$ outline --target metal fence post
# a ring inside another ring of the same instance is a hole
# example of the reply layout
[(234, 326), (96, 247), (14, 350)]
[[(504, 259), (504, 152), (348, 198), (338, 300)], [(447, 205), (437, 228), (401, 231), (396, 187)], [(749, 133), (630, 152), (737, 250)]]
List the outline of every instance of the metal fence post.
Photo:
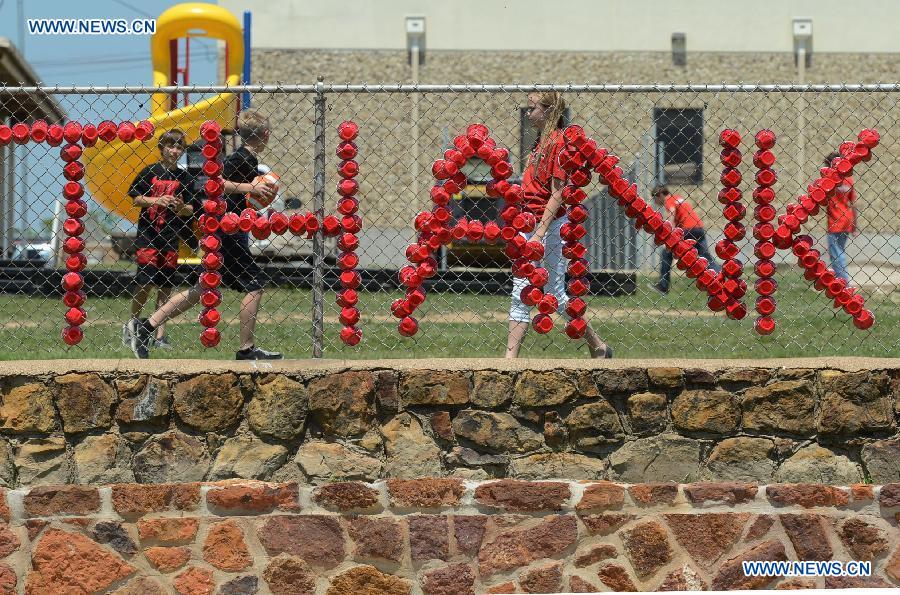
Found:
[[(314, 102), (315, 118), (314, 159), (314, 190), (313, 199), (315, 216), (321, 221), (324, 216), (325, 176), (325, 119), (326, 103), (323, 76), (318, 76), (316, 86), (316, 94)], [(321, 227), (316, 233), (313, 240), (313, 267), (312, 308), (312, 358), (321, 358), (323, 354), (324, 316), (324, 236)]]

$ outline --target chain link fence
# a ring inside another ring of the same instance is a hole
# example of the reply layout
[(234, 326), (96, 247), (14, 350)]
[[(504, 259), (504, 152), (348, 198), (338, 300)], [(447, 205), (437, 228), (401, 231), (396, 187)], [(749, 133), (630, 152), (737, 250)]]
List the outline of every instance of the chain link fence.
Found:
[[(705, 295), (675, 266), (667, 294), (658, 291), (664, 250), (634, 224), (597, 179), (584, 188), (587, 193), (588, 320), (621, 357), (757, 357), (839, 355), (897, 356), (900, 352), (900, 200), (900, 143), (894, 133), (900, 116), (899, 85), (479, 85), (333, 85), (322, 83), (291, 86), (128, 88), (0, 88), (0, 115), (10, 128), (48, 118), (50, 101), (73, 122), (138, 121), (148, 119), (154, 94), (173, 104), (147, 143), (103, 142), (83, 151), (87, 212), (83, 217), (85, 301), (84, 339), (69, 347), (59, 337), (65, 324), (61, 282), (66, 270), (64, 176), (59, 146), (9, 137), (3, 147), (0, 198), (0, 357), (6, 359), (132, 356), (121, 336), (135, 293), (136, 213), (128, 190), (141, 169), (161, 159), (156, 139), (172, 127), (184, 130), (189, 144), (179, 164), (195, 180), (192, 192), (201, 200), (204, 177), (200, 122), (213, 117), (223, 125), (226, 156), (241, 145), (233, 126), (241, 95), (270, 120), (272, 133), (258, 161), (280, 177), (278, 197), (263, 213), (312, 214), (321, 222), (338, 204), (338, 124), (350, 120), (360, 126), (358, 138), (359, 260), (362, 341), (353, 348), (340, 342), (339, 247), (321, 232), (249, 235), (250, 250), (267, 286), (255, 328), (257, 345), (292, 358), (500, 357), (506, 346), (512, 277), (502, 241), (456, 239), (436, 252), (437, 272), (423, 286), (428, 298), (415, 314), (421, 328), (413, 337), (400, 337), (390, 304), (405, 294), (397, 273), (407, 263), (406, 248), (416, 240), (415, 216), (431, 207), (432, 165), (472, 123), (484, 123), (499, 146), (507, 147), (515, 183), (536, 139), (524, 109), (530, 92), (554, 89), (564, 93), (566, 118), (620, 158), (625, 177), (636, 183), (641, 197), (652, 203), (651, 188), (664, 185), (694, 209), (712, 253), (728, 222), (717, 196), (722, 187), (719, 135), (726, 128), (740, 132), (746, 237), (738, 241), (749, 314), (739, 321), (708, 309)], [(875, 316), (875, 325), (862, 331), (807, 280), (790, 250), (777, 252), (776, 331), (765, 337), (754, 333), (754, 246), (754, 135), (765, 128), (775, 133), (775, 211), (780, 214), (817, 178), (826, 156), (864, 129), (878, 129), (882, 138), (871, 159), (854, 168), (855, 224), (830, 235), (827, 208), (803, 225), (829, 265), (829, 242), (845, 243), (848, 277)], [(152, 350), (152, 357), (235, 357), (242, 293), (223, 291), (221, 344), (208, 350), (200, 344), (199, 306), (166, 323), (167, 345)], [(491, 166), (472, 158), (465, 169), (469, 184), (449, 202), (453, 218), (502, 224), (500, 200), (487, 195)], [(571, 340), (563, 331), (565, 320), (558, 319), (550, 334), (528, 334), (521, 355), (533, 357), (586, 356), (583, 340)], [(196, 231), (198, 208), (183, 238), (173, 278), (178, 290), (192, 286), (202, 269)], [(155, 289), (140, 313), (145, 317), (155, 309)]]

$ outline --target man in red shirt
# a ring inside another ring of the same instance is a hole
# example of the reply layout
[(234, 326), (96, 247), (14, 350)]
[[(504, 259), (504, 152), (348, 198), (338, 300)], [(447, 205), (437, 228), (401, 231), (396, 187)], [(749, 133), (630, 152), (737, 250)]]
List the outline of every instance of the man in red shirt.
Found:
[[(684, 230), (684, 239), (694, 239), (699, 255), (707, 260), (712, 268), (718, 273), (720, 267), (708, 249), (705, 231), (702, 221), (688, 201), (680, 196), (671, 194), (666, 186), (662, 185), (654, 188), (652, 192), (655, 204), (660, 207), (664, 207), (667, 221)], [(663, 294), (668, 293), (670, 285), (670, 275), (673, 256), (671, 251), (664, 249), (661, 264), (659, 281), (652, 287)]]
[[(828, 228), (828, 248), (832, 268), (837, 278), (841, 278), (849, 283), (850, 279), (847, 269), (847, 261), (845, 251), (846, 244), (850, 234), (856, 232), (856, 210), (855, 203), (857, 196), (853, 187), (854, 183), (852, 177), (846, 177), (842, 185), (836, 188), (834, 195), (828, 201), (827, 206)], [(836, 152), (827, 156), (824, 162), (825, 167), (830, 167), (832, 160), (841, 154)]]

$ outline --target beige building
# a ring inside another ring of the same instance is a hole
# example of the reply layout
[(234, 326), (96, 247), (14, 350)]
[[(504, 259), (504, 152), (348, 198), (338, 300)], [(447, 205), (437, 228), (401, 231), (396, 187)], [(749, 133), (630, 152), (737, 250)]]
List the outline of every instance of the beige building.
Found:
[[(355, 0), (324, 4), (310, 0), (275, 0), (253, 6), (253, 81), (310, 84), (321, 74), (327, 83), (582, 83), (887, 83), (899, 80), (900, 40), (892, 31), (900, 18), (900, 2), (879, 0), (853, 5), (837, 0), (809, 0), (727, 3), (711, 0), (589, 0), (549, 3), (544, 0), (473, 1)], [(900, 144), (893, 139), (900, 115), (897, 92), (654, 92), (627, 90), (612, 92), (567, 92), (570, 120), (584, 125), (593, 137), (633, 165), (644, 190), (660, 178), (696, 203), (714, 232), (725, 224), (715, 195), (720, 186), (718, 132), (733, 127), (746, 136), (743, 189), (749, 195), (753, 188), (752, 134), (765, 127), (777, 132), (778, 205), (787, 204), (814, 177), (824, 155), (868, 126), (880, 129), (884, 137), (875, 160), (859, 169), (860, 223), (864, 232), (896, 232), (900, 224), (898, 201)], [(525, 93), (360, 93), (327, 94), (327, 144), (336, 145), (335, 126), (344, 118), (360, 123), (361, 184), (367, 224), (382, 231), (407, 229), (415, 211), (427, 205), (431, 163), (469, 122), (486, 122), (500, 143), (509, 147), (518, 169), (530, 141), (520, 113)], [(255, 96), (254, 105), (271, 113), (277, 128), (269, 160), (282, 170), (288, 191), (308, 201), (311, 189), (313, 99), (309, 96)], [(239, 15), (246, 3), (233, 0), (219, 2)], [(408, 48), (415, 39), (421, 46), (417, 65)], [(819, 216), (813, 231), (821, 232), (825, 216)], [(425, 30), (418, 36), (406, 33), (409, 26)], [(329, 168), (337, 161), (329, 149)]]

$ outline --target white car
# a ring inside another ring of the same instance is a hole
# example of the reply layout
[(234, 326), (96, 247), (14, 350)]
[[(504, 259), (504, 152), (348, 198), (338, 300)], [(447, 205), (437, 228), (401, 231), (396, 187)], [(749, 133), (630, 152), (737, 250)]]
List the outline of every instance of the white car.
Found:
[(47, 243), (41, 243), (37, 244), (22, 244), (15, 247), (12, 256), (12, 260), (42, 261), (42, 266), (50, 266), (53, 258), (53, 250), (51, 244)]

